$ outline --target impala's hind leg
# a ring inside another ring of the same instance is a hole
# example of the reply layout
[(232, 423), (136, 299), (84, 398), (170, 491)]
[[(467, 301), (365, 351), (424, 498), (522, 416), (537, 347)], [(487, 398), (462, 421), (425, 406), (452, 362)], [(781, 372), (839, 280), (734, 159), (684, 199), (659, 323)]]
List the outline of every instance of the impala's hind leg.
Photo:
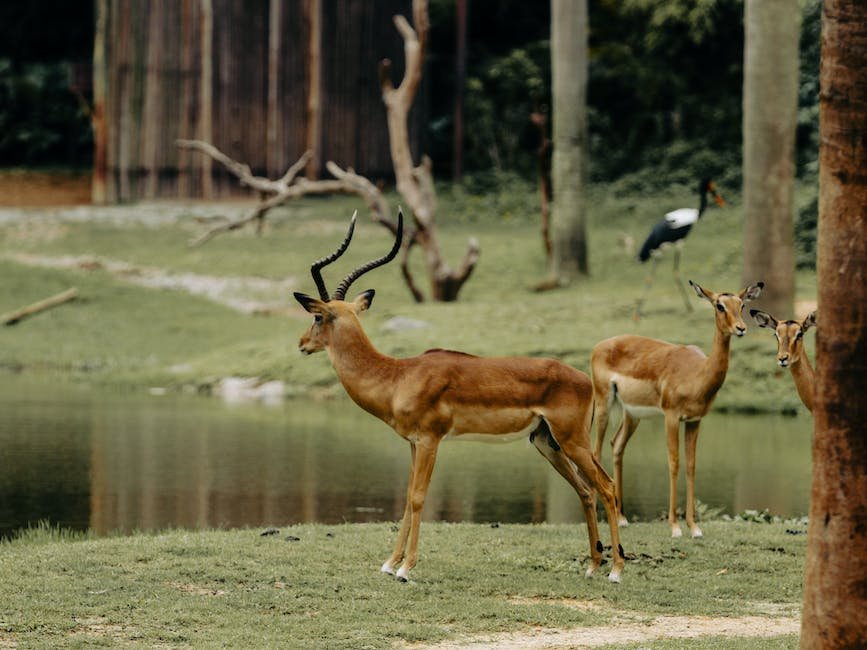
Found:
[(633, 417), (624, 409), (623, 412), (623, 420), (618, 430), (612, 440), (612, 449), (614, 472), (615, 490), (615, 494), (617, 498), (619, 512), (618, 523), (623, 526), (628, 525), (628, 521), (625, 515), (624, 508), (623, 485), (623, 457), (626, 446), (639, 424), (639, 420)]
[(531, 434), (530, 440), (538, 450), (573, 488), (580, 498), (584, 512), (587, 527), (590, 546), (590, 562), (585, 575), (589, 578), (602, 563), (602, 556), (603, 546), (599, 536), (595, 505), (595, 496), (591, 487), (578, 473), (575, 466), (563, 452), (551, 434), (547, 425), (543, 419), (538, 428)]
[(568, 439), (561, 444), (563, 451), (575, 465), (578, 473), (584, 481), (597, 491), (603, 502), (609, 524), (611, 536), (613, 566), (609, 576), (609, 581), (618, 582), (625, 563), (623, 547), (620, 542), (618, 522), (619, 516), (614, 482), (588, 448)]

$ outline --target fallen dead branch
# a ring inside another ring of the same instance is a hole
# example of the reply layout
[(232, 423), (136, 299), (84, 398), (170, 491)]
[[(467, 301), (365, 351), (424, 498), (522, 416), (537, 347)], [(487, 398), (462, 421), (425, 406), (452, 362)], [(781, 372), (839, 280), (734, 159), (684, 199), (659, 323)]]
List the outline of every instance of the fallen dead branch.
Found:
[(27, 317), (73, 300), (78, 297), (78, 292), (76, 288), (71, 288), (63, 292), (19, 309), (1, 316), (0, 317), (0, 324), (7, 326), (16, 324)]

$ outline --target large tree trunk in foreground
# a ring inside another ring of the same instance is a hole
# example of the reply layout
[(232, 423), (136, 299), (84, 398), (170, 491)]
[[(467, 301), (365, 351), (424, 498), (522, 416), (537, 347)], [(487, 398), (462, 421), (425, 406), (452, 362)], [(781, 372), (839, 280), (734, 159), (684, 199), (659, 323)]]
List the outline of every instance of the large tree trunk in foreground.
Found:
[(816, 370), (817, 387), (814, 402), (813, 474), (801, 641), (801, 648), (862, 648), (867, 638), (867, 496), (867, 401), (863, 397), (864, 379), (867, 375), (867, 117), (867, 4), (860, 0), (824, 0), (820, 84), (820, 192), (818, 246), (818, 279), (819, 283)]
[(743, 167), (744, 239), (743, 280), (744, 286), (763, 279), (766, 287), (756, 304), (784, 319), (793, 314), (794, 284), (793, 221), (794, 150), (797, 121), (800, 12), (797, 0), (747, 0), (745, 8), (745, 47), (743, 97)]

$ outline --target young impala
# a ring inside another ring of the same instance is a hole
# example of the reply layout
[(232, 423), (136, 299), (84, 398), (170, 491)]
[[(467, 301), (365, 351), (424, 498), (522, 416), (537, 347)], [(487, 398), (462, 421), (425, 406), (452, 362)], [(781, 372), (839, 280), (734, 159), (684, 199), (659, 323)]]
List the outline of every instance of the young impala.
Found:
[(768, 313), (753, 309), (750, 313), (760, 327), (772, 329), (778, 342), (777, 360), (779, 365), (790, 369), (799, 397), (808, 410), (812, 411), (814, 383), (814, 372), (804, 349), (804, 335), (812, 327), (816, 325), (816, 311), (811, 312), (801, 323), (795, 320), (778, 321)]
[(714, 308), (716, 328), (710, 356), (706, 356), (697, 346), (679, 345), (637, 335), (621, 335), (600, 342), (592, 349), (591, 370), (596, 408), (597, 434), (594, 455), (599, 459), (612, 405), (619, 403), (622, 408), (622, 422), (612, 441), (616, 494), (620, 509), (620, 524), (628, 522), (623, 515), (622, 464), (625, 447), (643, 417), (664, 416), (667, 439), (670, 482), (668, 519), (674, 538), (682, 535), (676, 516), (679, 434), (680, 423), (684, 422), (687, 490), (686, 499), (686, 521), (693, 537), (700, 537), (702, 532), (695, 522), (694, 495), (695, 453), (701, 418), (706, 415), (727, 374), (731, 335), (742, 336), (746, 330), (741, 314), (745, 302), (756, 299), (764, 285), (760, 282), (736, 294), (711, 292), (689, 281), (698, 296), (708, 301)]
[(587, 375), (553, 359), (517, 357), (484, 358), (438, 348), (410, 358), (395, 358), (379, 352), (367, 337), (357, 316), (370, 307), (375, 291), (363, 291), (353, 302), (343, 299), (348, 288), (361, 275), (392, 260), (401, 246), (403, 217), (400, 213), (395, 244), (389, 253), (350, 272), (329, 298), (320, 270), (341, 256), (348, 246), (355, 226), (355, 215), (342, 245), (333, 253), (310, 267), (320, 298), (298, 293), (293, 294), (305, 309), (314, 315), (314, 323), (300, 339), (299, 350), (308, 355), (326, 349), (339, 379), (351, 398), (362, 408), (385, 422), (410, 443), (411, 459), (406, 504), (394, 551), (381, 568), (404, 582), (416, 563), (421, 513), (440, 443), (445, 440), (513, 440), (528, 437), (536, 448), (572, 486), (580, 497), (587, 522), (591, 560), (585, 575), (590, 576), (601, 564), (603, 547), (598, 535), (594, 492), (598, 492), (604, 503), (610, 526), (613, 566), (608, 579), (618, 583), (625, 561), (620, 543), (613, 481), (591, 453), (590, 432), (593, 408), (592, 387)]

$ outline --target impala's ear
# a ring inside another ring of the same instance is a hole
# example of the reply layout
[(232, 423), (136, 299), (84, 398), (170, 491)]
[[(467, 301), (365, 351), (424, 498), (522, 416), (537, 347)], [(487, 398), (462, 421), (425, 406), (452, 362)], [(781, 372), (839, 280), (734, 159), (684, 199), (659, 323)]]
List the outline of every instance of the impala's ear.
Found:
[(689, 279), (689, 284), (695, 291), (698, 297), (706, 299), (711, 302), (714, 300), (714, 296), (712, 292), (706, 290), (696, 283), (690, 280)]
[(327, 311), (326, 303), (318, 299), (299, 292), (294, 292), (293, 294), (295, 298), (302, 306), (306, 311), (315, 314), (321, 314)]
[(357, 296), (353, 303), (356, 313), (359, 313), (368, 309), (369, 309), (376, 291), (371, 289), (363, 292)]
[(778, 323), (770, 314), (756, 309), (751, 309), (750, 314), (759, 326), (763, 328), (776, 329)]
[(740, 296), (743, 302), (748, 302), (757, 299), (761, 293), (765, 283), (760, 281), (755, 284), (748, 287), (741, 291)]
[(801, 327), (802, 331), (806, 332), (809, 328), (816, 326), (816, 311), (814, 310), (806, 317), (802, 323)]

